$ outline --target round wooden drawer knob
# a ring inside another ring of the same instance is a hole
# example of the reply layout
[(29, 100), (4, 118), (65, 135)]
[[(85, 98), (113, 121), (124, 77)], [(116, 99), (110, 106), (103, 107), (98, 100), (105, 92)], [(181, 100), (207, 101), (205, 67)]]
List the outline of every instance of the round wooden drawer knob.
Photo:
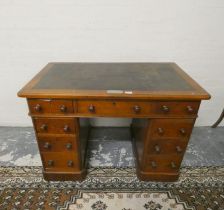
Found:
[(157, 166), (156, 162), (154, 161), (151, 162), (151, 167), (154, 168), (158, 167)]
[(182, 136), (186, 135), (186, 130), (183, 128), (182, 128), (178, 131), (180, 131), (181, 135), (184, 135)]
[(191, 113), (194, 111), (192, 107), (191, 106), (187, 106), (187, 110), (190, 114)]
[(177, 145), (176, 150), (178, 153), (182, 153), (182, 151), (183, 151), (179, 145), (178, 147)]
[(163, 135), (164, 133), (164, 129), (162, 128), (158, 128), (157, 130), (160, 135)]
[(94, 113), (95, 111), (95, 107), (92, 105), (91, 104), (88, 108), (89, 112)]
[(170, 110), (168, 106), (164, 105), (162, 107), (162, 111), (165, 113), (169, 112)]
[(71, 160), (67, 161), (67, 165), (68, 167), (72, 167), (73, 166), (73, 162), (74, 161)]
[(65, 125), (63, 129), (65, 133), (66, 132), (69, 132), (70, 131), (70, 127), (67, 125)]
[(66, 146), (67, 151), (68, 150), (72, 149), (72, 144), (71, 143), (67, 143)]
[(35, 111), (40, 112), (41, 110), (41, 105), (40, 104), (36, 104), (36, 106), (34, 108)]
[(138, 107), (137, 105), (133, 107), (134, 112), (136, 113), (140, 113), (141, 109), (139, 105)]
[(154, 148), (156, 152), (156, 153), (160, 153), (161, 150), (159, 146), (157, 144)]
[(171, 162), (171, 168), (175, 169), (176, 168), (177, 168), (176, 164), (173, 162)]
[(48, 160), (48, 166), (54, 166), (54, 161), (52, 160)]
[(46, 149), (50, 149), (51, 148), (51, 144), (48, 142), (47, 141), (44, 145), (45, 150)]
[(42, 131), (46, 131), (47, 129), (47, 125), (46, 124), (42, 124), (40, 128)]
[(60, 108), (60, 111), (64, 113), (67, 112), (67, 107), (64, 105), (63, 104)]

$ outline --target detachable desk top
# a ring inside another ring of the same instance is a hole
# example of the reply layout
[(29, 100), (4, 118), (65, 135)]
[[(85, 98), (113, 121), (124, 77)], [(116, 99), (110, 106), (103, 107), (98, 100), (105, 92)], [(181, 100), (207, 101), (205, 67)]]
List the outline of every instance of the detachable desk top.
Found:
[(181, 100), (190, 99), (194, 100), (209, 99), (210, 95), (179, 67), (174, 63), (49, 63), (46, 67), (29, 82), (18, 94), (19, 96), (32, 98), (34, 97), (45, 98), (49, 97), (58, 98), (115, 98), (126, 98), (159, 99), (179, 99)]

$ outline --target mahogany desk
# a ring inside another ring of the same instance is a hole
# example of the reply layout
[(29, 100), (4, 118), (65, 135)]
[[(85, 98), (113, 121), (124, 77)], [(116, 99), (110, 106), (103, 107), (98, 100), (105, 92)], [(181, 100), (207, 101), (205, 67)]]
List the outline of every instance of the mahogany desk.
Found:
[(131, 128), (133, 139), (133, 147), (135, 152), (138, 177), (143, 180), (174, 181), (178, 179), (180, 165), (187, 146), (198, 111), (201, 100), (210, 98), (210, 95), (174, 63), (50, 63), (23, 88), (19, 91), (18, 96), (27, 98), (29, 109), (29, 114), (32, 118), (43, 166), (43, 175), (46, 180), (75, 180), (84, 179), (86, 175), (86, 163), (85, 159), (89, 127), (88, 119), (94, 117), (118, 117), (133, 118)]

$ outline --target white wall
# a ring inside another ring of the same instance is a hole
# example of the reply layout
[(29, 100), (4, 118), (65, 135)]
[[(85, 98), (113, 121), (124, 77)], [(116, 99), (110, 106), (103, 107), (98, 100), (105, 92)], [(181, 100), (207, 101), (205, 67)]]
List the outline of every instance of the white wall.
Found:
[[(31, 125), (31, 121), (27, 115), (26, 101), (16, 95), (17, 91), (47, 63), (53, 61), (136, 61), (173, 61), (177, 63), (206, 89), (212, 95), (212, 99), (202, 103), (197, 125), (210, 125), (216, 120), (224, 106), (224, 0), (171, 0), (167, 1), (157, 0), (115, 0), (111, 1), (99, 0), (68, 0), (64, 1), (60, 0), (0, 0), (0, 125), (21, 126)], [(118, 124), (116, 120), (110, 121), (106, 120), (102, 121), (97, 120), (95, 124)], [(119, 125), (124, 125), (124, 121), (119, 121)]]

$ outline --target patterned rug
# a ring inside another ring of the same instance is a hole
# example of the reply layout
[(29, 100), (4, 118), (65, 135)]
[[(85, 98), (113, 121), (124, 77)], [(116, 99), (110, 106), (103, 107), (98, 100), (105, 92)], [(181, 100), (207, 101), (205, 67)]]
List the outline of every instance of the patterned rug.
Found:
[(181, 173), (179, 181), (173, 183), (147, 182), (139, 181), (136, 177), (135, 168), (89, 168), (88, 175), (86, 180), (82, 182), (73, 182), (69, 181), (63, 182), (47, 182), (43, 180), (41, 172), (41, 167), (0, 167), (0, 210), (33, 210), (52, 209), (63, 210), (67, 209), (72, 210), (161, 210), (224, 210), (224, 167), (209, 167), (191, 168), (186, 167), (181, 169)]

